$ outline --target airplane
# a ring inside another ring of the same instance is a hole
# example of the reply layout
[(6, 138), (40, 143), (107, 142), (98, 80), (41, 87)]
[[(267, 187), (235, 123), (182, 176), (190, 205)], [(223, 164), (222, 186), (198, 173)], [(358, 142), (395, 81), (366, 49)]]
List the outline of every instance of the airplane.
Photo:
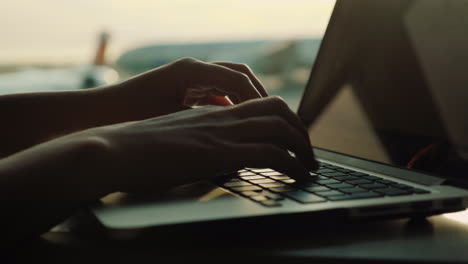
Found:
[(0, 94), (23, 92), (87, 89), (117, 82), (184, 57), (191, 57), (205, 61), (232, 61), (249, 65), (270, 93), (282, 96), (285, 100), (292, 103), (292, 108), (297, 107), (300, 96), (319, 48), (321, 38), (278, 39), (193, 43), (149, 44), (125, 51), (113, 61), (109, 61), (106, 55), (109, 46), (110, 34), (106, 32), (101, 32), (98, 39), (98, 43), (93, 61), (89, 64), (60, 68), (43, 69), (37, 68), (25, 68), (17, 72), (0, 74)]
[(81, 65), (65, 67), (49, 67), (45, 68), (37, 67), (23, 67), (19, 70), (0, 74), (0, 94), (18, 93), (44, 91), (56, 91), (82, 89), (90, 88), (117, 82), (120, 78), (118, 72), (106, 60), (106, 53), (110, 36), (107, 32), (103, 32), (99, 35), (97, 48), (94, 59), (91, 63)]

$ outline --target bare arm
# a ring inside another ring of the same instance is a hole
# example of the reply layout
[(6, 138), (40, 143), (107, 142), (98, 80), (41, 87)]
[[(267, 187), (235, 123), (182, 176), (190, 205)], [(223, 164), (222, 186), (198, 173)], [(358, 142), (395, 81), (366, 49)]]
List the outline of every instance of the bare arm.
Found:
[[(81, 206), (85, 206), (111, 192), (119, 191), (138, 192), (160, 192), (179, 185), (212, 177), (226, 170), (232, 171), (244, 167), (270, 167), (296, 177), (308, 177), (308, 170), (317, 167), (306, 130), (299, 119), (280, 98), (271, 97), (253, 100), (267, 95), (248, 68), (242, 65), (226, 63), (206, 63), (190, 59), (185, 59), (151, 71), (116, 85), (83, 91), (60, 92), (10, 95), (0, 97), (0, 117), (4, 124), (4, 129), (0, 130), (0, 148), (4, 157), (0, 162), (0, 208), (4, 209), (0, 224), (7, 229), (3, 241), (16, 240), (44, 232), (64, 219)], [(210, 94), (229, 97), (237, 106), (199, 108), (185, 111), (188, 107), (183, 104), (188, 90), (193, 91), (192, 103), (205, 104), (207, 98), (202, 96), (208, 86)], [(295, 152), (297, 159), (290, 156), (287, 150)], [(207, 172), (206, 160), (211, 162)], [(149, 172), (159, 171), (158, 176)]]
[(83, 134), (65, 136), (33, 147), (0, 160), (0, 208), (2, 208), (2, 215), (0, 222), (2, 229), (2, 238), (0, 244), (6, 243), (6, 245), (18, 240), (42, 233), (69, 217), (76, 209), (87, 205), (106, 194), (110, 185), (103, 182), (101, 167), (102, 158), (99, 157), (103, 151), (103, 143), (96, 138), (89, 136)]
[(98, 108), (98, 103), (95, 95), (97, 90), (84, 90), (82, 91), (49, 92), (18, 94), (4, 95), (0, 97), (0, 119), (2, 123), (2, 128), (0, 131), (0, 157), (4, 157), (55, 137), (67, 134), (71, 132), (98, 125), (97, 119), (93, 110)]
[[(147, 72), (118, 84), (88, 90), (57, 92), (45, 92), (5, 95), (0, 97), (0, 120), (2, 124), (0, 131), (0, 158), (59, 136), (93, 127), (129, 121), (140, 120), (172, 113), (189, 108), (183, 104), (188, 91), (195, 91), (209, 88), (209, 93), (216, 96), (228, 96), (236, 103), (256, 98), (267, 96), (266, 91), (247, 66), (240, 64), (225, 62), (208, 63), (189, 58), (185, 58)], [(204, 98), (192, 98), (199, 104), (227, 104), (221, 97), (214, 102), (210, 102)]]
[[(272, 168), (297, 178), (310, 177), (308, 170), (318, 168), (314, 155), (297, 117), (281, 99), (272, 97), (249, 101), (235, 106), (198, 108), (159, 117), (95, 128), (75, 133), (43, 143), (3, 159), (0, 163), (0, 208), (4, 209), (4, 217), (0, 218), (1, 226), (6, 227), (6, 237), (9, 241), (44, 232), (64, 219), (81, 206), (85, 206), (109, 193), (119, 191), (138, 193), (158, 193), (182, 184), (209, 179), (222, 172), (233, 171), (246, 167)], [(297, 159), (288, 154), (288, 150), (295, 152)]]

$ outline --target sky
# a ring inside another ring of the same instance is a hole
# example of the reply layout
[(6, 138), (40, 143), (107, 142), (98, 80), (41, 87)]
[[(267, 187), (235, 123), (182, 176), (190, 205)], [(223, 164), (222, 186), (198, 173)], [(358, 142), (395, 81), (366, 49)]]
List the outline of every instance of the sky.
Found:
[(334, 4), (334, 0), (237, 0), (233, 1), (217, 0), (200, 0), (196, 1), (186, 0), (66, 0), (3, 0), (0, 4), (0, 64), (35, 63), (85, 63), (92, 60), (99, 33), (104, 30), (110, 33), (109, 55), (114, 58), (126, 50), (143, 45), (163, 43), (199, 42), (312, 37), (320, 37), (325, 29)]

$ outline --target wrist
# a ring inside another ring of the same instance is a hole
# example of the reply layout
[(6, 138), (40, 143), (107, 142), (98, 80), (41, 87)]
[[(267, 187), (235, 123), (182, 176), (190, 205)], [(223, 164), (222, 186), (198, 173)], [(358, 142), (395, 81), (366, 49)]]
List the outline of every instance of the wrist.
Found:
[[(54, 197), (61, 197), (65, 200), (90, 201), (97, 199), (111, 192), (112, 188), (111, 184), (104, 178), (107, 163), (105, 158), (108, 151), (105, 141), (98, 137), (94, 137), (85, 133), (78, 132), (40, 144), (10, 156), (0, 161), (1, 176), (4, 175), (3, 179), (9, 181), (8, 185), (14, 185), (16, 190), (27, 189), (26, 193), (35, 194), (37, 191), (39, 196)], [(43, 190), (49, 190), (44, 194)]]
[(71, 157), (70, 162), (76, 164), (70, 164), (71, 168), (78, 166), (79, 168), (77, 177), (82, 177), (85, 183), (85, 186), (89, 187), (94, 196), (101, 197), (117, 190), (117, 188), (112, 180), (112, 166), (110, 142), (103, 137), (99, 135), (98, 130), (103, 130), (106, 128), (94, 128), (70, 135), (70, 139), (63, 138), (68, 141), (71, 146)]
[[(110, 184), (103, 179), (104, 171), (101, 157), (103, 157), (106, 150), (106, 144), (99, 138), (80, 135), (76, 134), (56, 139), (43, 143), (0, 160), (0, 200), (4, 210), (8, 216), (3, 219), (12, 229), (8, 230), (5, 236), (8, 240), (9, 234), (16, 239), (32, 234), (39, 234), (48, 230), (68, 217), (76, 210), (84, 206), (88, 206), (112, 191)], [(35, 217), (34, 222), (30, 221), (31, 214)]]
[(127, 81), (126, 82), (118, 83), (107, 86), (91, 89), (89, 89), (90, 94), (89, 95), (94, 104), (93, 110), (94, 114), (99, 116), (99, 118), (102, 122), (99, 126), (107, 125), (131, 121), (139, 119), (140, 114), (138, 112), (142, 105), (138, 89), (132, 89), (132, 84)]

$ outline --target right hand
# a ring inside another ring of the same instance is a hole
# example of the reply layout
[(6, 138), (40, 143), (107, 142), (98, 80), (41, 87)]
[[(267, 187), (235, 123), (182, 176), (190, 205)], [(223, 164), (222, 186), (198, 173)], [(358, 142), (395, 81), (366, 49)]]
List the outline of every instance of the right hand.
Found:
[[(97, 136), (105, 143), (106, 149), (102, 165), (109, 184), (113, 186), (112, 191), (137, 192), (157, 192), (180, 185), (206, 179), (210, 179), (223, 172), (234, 171), (247, 167), (262, 168), (271, 168), (297, 178), (310, 177), (308, 171), (317, 168), (317, 166), (307, 133), (300, 120), (290, 109), (284, 101), (276, 96), (248, 101), (234, 106), (211, 106), (183, 111), (160, 117), (96, 128), (82, 132), (88, 135)], [(288, 150), (294, 153), (297, 158), (290, 156)]]

